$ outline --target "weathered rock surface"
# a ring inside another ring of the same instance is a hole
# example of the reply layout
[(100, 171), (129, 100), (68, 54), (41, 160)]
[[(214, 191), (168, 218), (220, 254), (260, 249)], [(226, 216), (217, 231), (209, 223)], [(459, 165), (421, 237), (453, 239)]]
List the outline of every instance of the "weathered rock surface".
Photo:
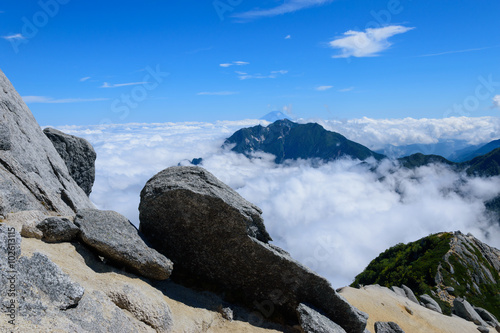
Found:
[(398, 295), (405, 297), (407, 297), (406, 292), (401, 288), (396, 286), (392, 286), (391, 289), (393, 291)]
[(350, 333), (363, 332), (366, 325), (367, 316), (352, 306), (332, 288), (327, 281), (292, 259), (285, 251), (267, 243), (271, 239), (266, 231), (258, 208), (247, 201), (207, 171), (199, 167), (171, 167), (159, 173), (149, 180), (141, 193), (140, 214), (140, 229), (154, 247), (173, 261), (176, 266), (174, 275), (198, 278), (205, 282), (209, 282), (223, 289), (227, 297), (258, 309), (264, 317), (281, 316), (296, 321), (296, 309), (300, 303), (310, 304)]
[(468, 301), (458, 297), (453, 300), (453, 311), (456, 315), (469, 321), (471, 321), (480, 326), (487, 326), (487, 324), (473, 308)]
[(52, 143), (68, 168), (69, 174), (84, 191), (88, 196), (91, 193), (95, 178), (95, 167), (96, 153), (93, 147), (87, 140), (71, 135), (62, 132), (52, 128), (46, 128), (42, 131)]
[(488, 311), (480, 307), (473, 306), (473, 308), (476, 312), (482, 319), (488, 323), (492, 323), (491, 324), (492, 327), (496, 327), (499, 326), (499, 323), (497, 318), (492, 314)]
[(76, 238), (79, 232), (79, 228), (72, 222), (66, 218), (55, 217), (51, 217), (45, 219), (36, 225), (36, 228), (40, 230), (43, 235), (41, 239), (47, 242), (66, 242), (71, 241)]
[(431, 297), (429, 295), (425, 294), (424, 294), (420, 296), (420, 299), (424, 306), (432, 310), (437, 312), (442, 313), (442, 310), (438, 303)]
[(407, 298), (413, 302), (417, 304), (419, 304), (419, 302), (418, 300), (411, 289), (405, 285), (402, 285), (402, 289), (403, 289), (405, 293)]
[(26, 210), (39, 210), (48, 212), (52, 211), (65, 215), (70, 215), (80, 208), (93, 208), (92, 204), (85, 193), (71, 177), (65, 164), (50, 141), (43, 133), (27, 106), (0, 69), (0, 210), (0, 215)]
[(375, 333), (404, 333), (404, 332), (399, 326), (399, 325), (393, 322), (376, 322), (375, 325)]
[(8, 308), (14, 304), (19, 315), (35, 321), (47, 313), (56, 312), (76, 306), (84, 294), (84, 288), (74, 282), (56, 265), (46, 255), (36, 252), (30, 257), (21, 257), (21, 236), (11, 227), (0, 225), (0, 265), (1, 269), (0, 304)]
[(173, 266), (171, 261), (153, 249), (147, 246), (138, 234), (137, 229), (131, 224), (129, 220), (117, 212), (111, 211), (102, 211), (94, 209), (85, 209), (79, 211), (75, 218), (75, 223), (80, 229), (80, 237), (83, 242), (104, 257), (117, 264), (125, 266), (135, 273), (156, 280), (163, 280), (168, 278), (172, 272)]
[(341, 327), (323, 315), (304, 304), (300, 304), (297, 310), (300, 325), (304, 333), (345, 333), (346, 331)]

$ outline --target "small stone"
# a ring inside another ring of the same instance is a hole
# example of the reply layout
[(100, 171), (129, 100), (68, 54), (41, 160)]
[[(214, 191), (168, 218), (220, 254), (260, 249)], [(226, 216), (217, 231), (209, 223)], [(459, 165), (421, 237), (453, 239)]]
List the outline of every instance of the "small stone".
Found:
[(219, 312), (222, 316), (225, 319), (229, 321), (233, 321), (233, 311), (231, 308), (227, 307), (221, 307), (219, 310)]
[(405, 333), (399, 326), (399, 325), (393, 322), (375, 322), (375, 333)]
[(77, 234), (79, 233), (79, 229), (74, 223), (69, 220), (65, 218), (54, 217), (50, 217), (42, 221), (36, 225), (36, 228), (40, 230), (43, 234), (42, 240), (52, 243), (61, 242), (67, 242), (71, 241), (76, 238)]
[(298, 315), (300, 324), (303, 332), (306, 333), (345, 333), (346, 331), (341, 327), (326, 317), (315, 310), (304, 304), (300, 304), (297, 310)]
[(489, 328), (484, 326), (481, 326), (477, 327), (477, 330), (481, 332), (482, 333), (489, 333)]

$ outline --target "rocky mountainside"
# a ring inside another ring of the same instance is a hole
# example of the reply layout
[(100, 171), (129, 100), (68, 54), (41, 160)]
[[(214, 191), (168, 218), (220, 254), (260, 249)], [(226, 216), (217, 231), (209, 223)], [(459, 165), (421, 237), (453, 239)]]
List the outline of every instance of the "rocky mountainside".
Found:
[(372, 261), (362, 273), (357, 276), (352, 286), (359, 287), (363, 285), (378, 284), (388, 287), (392, 287), (396, 292), (400, 291), (399, 286), (404, 286), (419, 295), (419, 300), (405, 291), (401, 291), (401, 295), (405, 295), (417, 302), (432, 303), (428, 308), (434, 308), (449, 314), (452, 312), (464, 317), (462, 309), (467, 307), (467, 303), (483, 308), (495, 316), (500, 318), (500, 251), (485, 244), (471, 235), (465, 235), (459, 232), (453, 233), (443, 233), (429, 236), (408, 244), (399, 244), (385, 251)]
[(272, 154), (276, 156), (275, 163), (282, 163), (288, 159), (312, 159), (316, 158), (325, 161), (329, 161), (344, 157), (350, 157), (355, 159), (364, 160), (370, 157), (377, 159), (381, 159), (385, 156), (374, 152), (366, 147), (352, 141), (337, 133), (325, 130), (321, 125), (315, 123), (299, 124), (286, 119), (279, 120), (266, 127), (260, 125), (253, 127), (240, 129), (225, 141), (224, 145), (231, 146), (233, 151), (244, 154), (248, 156), (255, 152), (261, 151)]
[(1, 70), (0, 72), (0, 215), (4, 216), (9, 213), (27, 210), (35, 210), (56, 212), (62, 214), (74, 214), (79, 208), (93, 208), (92, 204), (85, 193), (77, 184), (70, 175), (67, 167), (49, 139), (45, 136), (28, 108)]

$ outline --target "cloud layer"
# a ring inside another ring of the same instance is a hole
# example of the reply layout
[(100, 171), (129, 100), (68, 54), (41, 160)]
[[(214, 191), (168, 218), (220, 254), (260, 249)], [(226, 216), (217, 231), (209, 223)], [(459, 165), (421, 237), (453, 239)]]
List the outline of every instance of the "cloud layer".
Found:
[[(290, 252), (292, 256), (326, 277), (337, 287), (349, 284), (380, 252), (400, 242), (410, 242), (434, 232), (459, 230), (472, 233), (477, 237), (496, 247), (500, 247), (500, 233), (498, 225), (493, 225), (485, 212), (483, 201), (494, 197), (500, 193), (500, 179), (468, 178), (439, 165), (410, 170), (401, 169), (392, 162), (387, 161), (378, 166), (374, 164), (361, 165), (358, 161), (342, 160), (314, 167), (307, 161), (298, 161), (278, 166), (273, 163), (273, 155), (261, 154), (255, 160), (220, 148), (225, 138), (240, 128), (267, 122), (254, 120), (235, 122), (106, 125), (87, 127), (59, 127), (65, 132), (87, 138), (95, 147), (98, 156), (96, 181), (91, 198), (100, 208), (116, 210), (138, 224), (139, 193), (148, 179), (165, 168), (179, 163), (186, 164), (193, 158), (202, 157), (204, 167), (262, 209), (266, 226), (276, 244)], [(461, 134), (451, 129), (452, 124), (460, 124), (462, 119), (377, 121), (364, 118), (345, 122), (326, 122), (346, 132), (358, 133), (358, 137), (377, 138), (379, 142), (396, 138), (398, 129), (413, 128), (414, 137), (425, 138), (435, 134), (452, 137)], [(487, 119), (467, 119), (471, 127), (480, 126)], [(475, 141), (484, 138), (487, 128), (478, 133), (478, 137), (469, 139)]]
[(387, 49), (392, 45), (388, 40), (391, 37), (395, 35), (404, 33), (415, 28), (396, 25), (378, 28), (368, 28), (363, 32), (350, 30), (344, 33), (344, 37), (340, 37), (328, 43), (331, 48), (340, 49), (341, 53), (332, 57), (334, 58), (363, 57), (371, 57), (379, 55), (379, 53)]

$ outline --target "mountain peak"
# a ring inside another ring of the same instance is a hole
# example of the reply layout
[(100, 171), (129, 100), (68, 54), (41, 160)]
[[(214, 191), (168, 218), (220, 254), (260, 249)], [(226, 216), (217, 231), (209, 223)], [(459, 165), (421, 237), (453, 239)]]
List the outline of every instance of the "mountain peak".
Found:
[(377, 159), (381, 159), (385, 156), (376, 153), (364, 146), (349, 140), (338, 133), (325, 130), (322, 126), (316, 123), (299, 124), (286, 119), (282, 119), (275, 122), (266, 127), (260, 125), (249, 128), (244, 128), (236, 132), (225, 141), (225, 145), (235, 145), (231, 150), (250, 156), (255, 152), (260, 151), (272, 154), (276, 156), (275, 163), (282, 163), (286, 160), (309, 159), (319, 159), (326, 162), (338, 159), (344, 157), (348, 157), (361, 160), (365, 160), (370, 157)]

